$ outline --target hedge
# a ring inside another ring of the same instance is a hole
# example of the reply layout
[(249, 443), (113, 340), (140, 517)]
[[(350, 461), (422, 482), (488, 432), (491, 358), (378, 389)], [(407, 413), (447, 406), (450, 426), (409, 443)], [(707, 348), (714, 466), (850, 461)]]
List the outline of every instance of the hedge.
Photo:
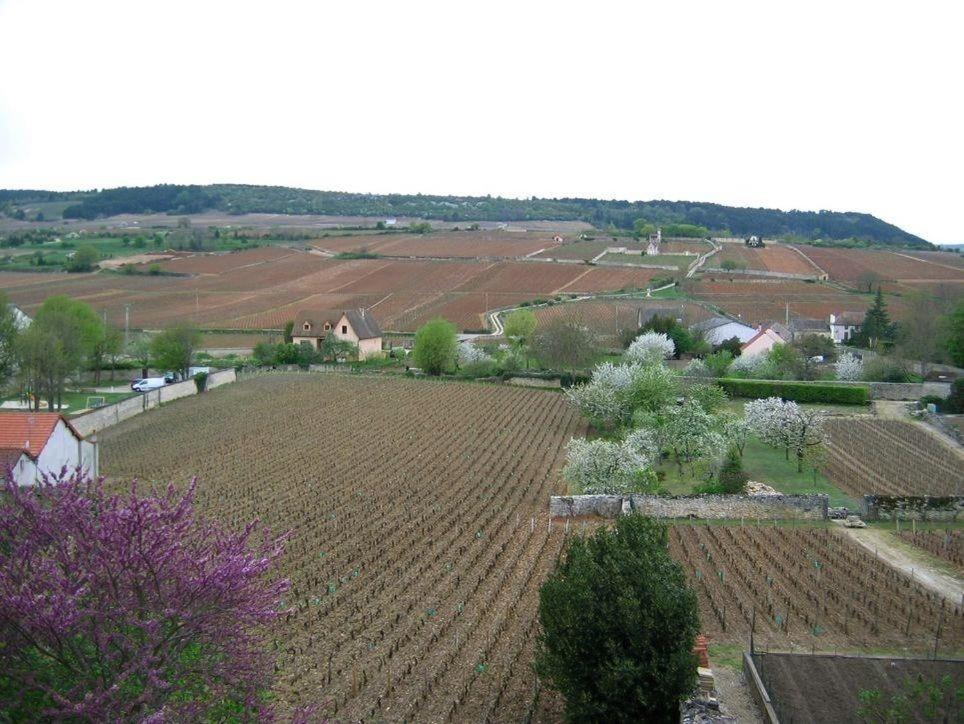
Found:
[(851, 385), (816, 384), (800, 382), (725, 378), (716, 380), (731, 397), (758, 398), (777, 397), (798, 402), (813, 403), (830, 403), (864, 405), (869, 401), (869, 390), (867, 386)]

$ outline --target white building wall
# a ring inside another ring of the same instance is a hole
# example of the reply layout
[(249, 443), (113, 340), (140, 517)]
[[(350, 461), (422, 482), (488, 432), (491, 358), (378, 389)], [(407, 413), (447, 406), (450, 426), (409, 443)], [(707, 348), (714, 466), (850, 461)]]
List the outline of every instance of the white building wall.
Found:
[(731, 322), (712, 329), (707, 334), (707, 341), (713, 345), (717, 345), (736, 336), (741, 344), (745, 343), (753, 337), (758, 331), (752, 327), (736, 322)]
[[(27, 459), (27, 464), (19, 465), (20, 471), (15, 473), (16, 482), (21, 485), (33, 485), (40, 481), (43, 474), (58, 474), (66, 464), (69, 471), (79, 466), (88, 474), (94, 475), (98, 474), (95, 446), (77, 438), (62, 419), (57, 424), (35, 462)], [(22, 455), (21, 462), (27, 457)]]

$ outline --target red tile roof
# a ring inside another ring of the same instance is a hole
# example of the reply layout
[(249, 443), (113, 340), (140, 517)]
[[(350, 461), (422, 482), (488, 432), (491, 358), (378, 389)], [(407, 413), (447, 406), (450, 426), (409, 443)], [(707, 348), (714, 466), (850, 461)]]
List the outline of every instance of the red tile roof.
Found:
[(27, 452), (31, 457), (35, 457), (42, 451), (58, 422), (62, 419), (76, 437), (82, 438), (69, 422), (58, 413), (50, 412), (5, 412), (0, 414), (0, 451), (10, 452), (15, 451)]

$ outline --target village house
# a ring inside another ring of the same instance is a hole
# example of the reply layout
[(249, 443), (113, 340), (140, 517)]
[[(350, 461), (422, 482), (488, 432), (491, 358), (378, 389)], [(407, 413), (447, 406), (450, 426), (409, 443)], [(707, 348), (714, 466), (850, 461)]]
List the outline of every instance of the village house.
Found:
[(860, 320), (846, 314), (842, 314), (838, 316), (834, 314), (830, 314), (829, 319), (830, 335), (835, 343), (841, 344), (854, 338), (859, 331), (862, 323)]
[(297, 314), (292, 331), (292, 341), (296, 344), (306, 343), (318, 350), (322, 342), (329, 334), (333, 334), (336, 340), (351, 342), (357, 346), (359, 360), (367, 359), (380, 354), (382, 350), (382, 332), (372, 315), (364, 309), (352, 309), (343, 311), (331, 310), (301, 311)]
[(707, 342), (715, 347), (734, 337), (742, 344), (747, 342), (756, 335), (758, 330), (753, 327), (727, 317), (715, 316), (698, 322), (690, 326), (691, 330), (702, 332)]
[(86, 439), (58, 412), (2, 412), (0, 416), (0, 478), (10, 473), (13, 481), (19, 485), (33, 485), (39, 482), (44, 474), (57, 474), (66, 466), (68, 470), (79, 468), (92, 477), (97, 477), (99, 470), (97, 445), (95, 439)]
[(830, 325), (824, 320), (804, 318), (796, 318), (790, 321), (789, 328), (793, 340), (803, 336), (816, 335), (830, 337), (831, 333)]
[(746, 356), (753, 356), (766, 354), (773, 346), (780, 344), (784, 344), (790, 341), (787, 333), (781, 333), (776, 324), (768, 326), (762, 327), (756, 331), (753, 337), (746, 341), (741, 347), (741, 355)]

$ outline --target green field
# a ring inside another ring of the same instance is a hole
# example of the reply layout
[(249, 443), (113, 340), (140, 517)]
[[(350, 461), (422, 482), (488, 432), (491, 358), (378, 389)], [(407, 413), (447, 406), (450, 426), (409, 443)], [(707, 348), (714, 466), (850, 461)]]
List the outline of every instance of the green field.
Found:
[[(66, 407), (62, 411), (67, 417), (72, 416), (88, 409), (88, 398), (99, 397), (104, 398), (104, 404), (111, 404), (139, 394), (126, 387), (119, 392), (104, 393), (67, 391), (63, 397), (63, 403)], [(2, 401), (22, 401), (21, 397), (17, 395), (4, 397)]]
[(639, 255), (608, 253), (602, 259), (602, 261), (610, 261), (640, 265), (649, 265), (674, 266), (680, 269), (686, 269), (697, 257), (688, 255), (670, 254), (659, 254), (650, 256), (644, 255)]

